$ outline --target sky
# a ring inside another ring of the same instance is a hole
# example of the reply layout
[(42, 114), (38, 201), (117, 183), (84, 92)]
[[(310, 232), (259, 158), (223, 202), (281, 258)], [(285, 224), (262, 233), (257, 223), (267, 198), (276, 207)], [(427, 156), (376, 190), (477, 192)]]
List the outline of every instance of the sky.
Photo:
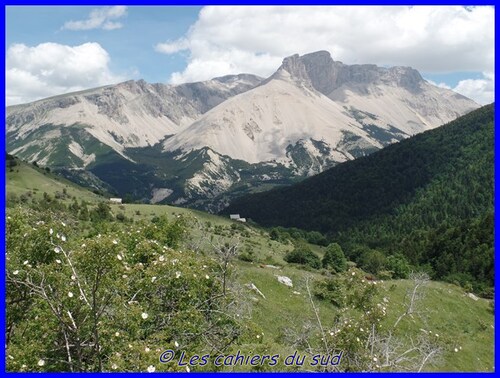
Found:
[(470, 7), (448, 6), (227, 6), (185, 7), (163, 6), (7, 6), (6, 11), (6, 105), (24, 103), (51, 96), (125, 81), (143, 79), (148, 82), (176, 84), (204, 80), (229, 74), (250, 73), (265, 77), (270, 76), (280, 65), (284, 57), (322, 50), (330, 51), (333, 59), (348, 64), (376, 64), (380, 66), (410, 66), (419, 70), (425, 79), (437, 85), (452, 89), (482, 104), (491, 103), (494, 99), (494, 8), (485, 6)]

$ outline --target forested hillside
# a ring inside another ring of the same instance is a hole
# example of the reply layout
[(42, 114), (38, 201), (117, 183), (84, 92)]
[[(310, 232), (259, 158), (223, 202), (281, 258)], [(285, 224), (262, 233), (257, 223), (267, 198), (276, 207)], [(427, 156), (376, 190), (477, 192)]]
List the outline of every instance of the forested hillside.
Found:
[(427, 267), (434, 277), (471, 285), (479, 289), (493, 285), (493, 126), (494, 104), (483, 107), (437, 129), (429, 131), (388, 147), (369, 156), (342, 164), (294, 186), (257, 194), (235, 200), (225, 212), (236, 212), (263, 225), (293, 227), (320, 231), (340, 242), (349, 257), (375, 271), (383, 270), (385, 256), (400, 254), (411, 264)]

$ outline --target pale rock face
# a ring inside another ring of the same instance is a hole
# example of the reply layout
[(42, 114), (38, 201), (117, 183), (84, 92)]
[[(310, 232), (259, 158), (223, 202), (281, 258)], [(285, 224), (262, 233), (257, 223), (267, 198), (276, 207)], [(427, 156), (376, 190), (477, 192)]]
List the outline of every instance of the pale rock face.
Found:
[[(475, 102), (449, 90), (434, 86), (424, 80), (417, 71), (409, 67), (382, 68), (371, 64), (349, 65), (333, 60), (327, 51), (319, 51), (314, 53), (287, 57), (275, 73), (265, 80), (250, 74), (230, 75), (202, 82), (178, 85), (152, 84), (139, 80), (59, 96), (7, 108), (7, 151), (29, 161), (37, 160), (41, 165), (64, 166), (73, 170), (84, 169), (89, 172), (107, 159), (129, 167), (136, 163), (149, 168), (155, 179), (144, 183), (145, 191), (140, 195), (152, 203), (169, 200), (176, 204), (191, 205), (201, 199), (219, 198), (217, 203), (207, 205), (216, 209), (227, 204), (228, 198), (225, 194), (236, 188), (253, 188), (264, 183), (314, 175), (336, 164), (365, 155), (412, 135), (437, 127), (479, 107)], [(112, 167), (98, 177), (105, 182)]]
[[(321, 94), (314, 93), (308, 89), (298, 87), (286, 80), (274, 80), (264, 85), (225, 101), (222, 105), (212, 109), (203, 117), (165, 142), (163, 147), (167, 151), (174, 151), (178, 149), (188, 151), (206, 146), (223, 155), (253, 163), (273, 160), (286, 157), (286, 147), (302, 139), (325, 140), (332, 144), (340, 139), (342, 127), (336, 125), (348, 125), (352, 120), (344, 114), (343, 108)], [(355, 130), (354, 133), (366, 138), (366, 133), (361, 130)]]
[(195, 193), (209, 198), (214, 197), (228, 190), (235, 182), (239, 181), (239, 175), (237, 171), (231, 168), (226, 159), (208, 149), (206, 153), (209, 159), (204, 164), (201, 170), (195, 173), (194, 176), (186, 181), (186, 188), (188, 192)]
[(293, 283), (291, 279), (289, 277), (285, 276), (282, 276), (278, 275), (276, 276), (278, 281), (286, 286), (291, 287), (293, 287)]
[(173, 190), (168, 188), (154, 188), (152, 191), (152, 197), (150, 201), (153, 204), (160, 202), (166, 198), (168, 198), (173, 192)]
[[(44, 125), (71, 126), (78, 125), (98, 140), (124, 156), (124, 148), (152, 146), (190, 124), (210, 108), (222, 102), (229, 97), (252, 88), (260, 83), (261, 79), (253, 75), (233, 75), (214, 79), (200, 83), (191, 83), (175, 86), (160, 84), (149, 84), (142, 80), (126, 82), (114, 85), (54, 97), (27, 104), (7, 107), (7, 130), (10, 139), (21, 141)], [(46, 134), (44, 138), (50, 141), (54, 137)], [(79, 155), (85, 155), (85, 151), (79, 151)], [(16, 150), (17, 154), (24, 150)]]
[(325, 142), (335, 154), (331, 159), (338, 162), (351, 158), (349, 151), (338, 148), (346, 132), (359, 136), (360, 143), (380, 149), (384, 144), (364, 126), (368, 124), (387, 131), (395, 129), (403, 138), (444, 124), (479, 106), (474, 102), (449, 90), (436, 87), (425, 81), (416, 70), (406, 67), (381, 68), (374, 65), (359, 65), (349, 66), (339, 62), (334, 62), (327, 52), (323, 51), (302, 56), (294, 55), (285, 59), (278, 71), (259, 86), (229, 99), (209, 111), (191, 125), (165, 141), (163, 145), (165, 151), (191, 151), (207, 146), (221, 154), (252, 163), (277, 160), (287, 161), (287, 146), (310, 139)]

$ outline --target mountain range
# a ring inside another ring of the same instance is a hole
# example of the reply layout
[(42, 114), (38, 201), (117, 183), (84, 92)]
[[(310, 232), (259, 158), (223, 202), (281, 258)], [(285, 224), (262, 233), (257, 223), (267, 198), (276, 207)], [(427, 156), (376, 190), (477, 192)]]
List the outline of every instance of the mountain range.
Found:
[(7, 108), (7, 151), (23, 159), (47, 166), (76, 182), (117, 195), (144, 202), (169, 203), (217, 211), (227, 206), (234, 197), (292, 183), (321, 172), (339, 163), (362, 157), (398, 141), (449, 122), (479, 107), (475, 102), (450, 90), (435, 86), (423, 79), (419, 72), (409, 67), (378, 67), (374, 65), (348, 65), (333, 60), (327, 51), (320, 51), (309, 54), (288, 56), (274, 74), (267, 78), (246, 74), (225, 76), (202, 82), (177, 85), (151, 84), (138, 80), (59, 96)]

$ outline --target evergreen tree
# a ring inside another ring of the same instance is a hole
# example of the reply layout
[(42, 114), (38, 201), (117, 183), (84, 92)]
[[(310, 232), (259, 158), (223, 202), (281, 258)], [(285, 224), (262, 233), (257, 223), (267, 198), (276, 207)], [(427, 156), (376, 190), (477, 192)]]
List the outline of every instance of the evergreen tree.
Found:
[(334, 272), (339, 273), (345, 271), (347, 268), (347, 260), (342, 249), (339, 244), (335, 243), (331, 243), (333, 244), (329, 244), (325, 252), (325, 254), (322, 260), (322, 264), (324, 268), (331, 268)]

